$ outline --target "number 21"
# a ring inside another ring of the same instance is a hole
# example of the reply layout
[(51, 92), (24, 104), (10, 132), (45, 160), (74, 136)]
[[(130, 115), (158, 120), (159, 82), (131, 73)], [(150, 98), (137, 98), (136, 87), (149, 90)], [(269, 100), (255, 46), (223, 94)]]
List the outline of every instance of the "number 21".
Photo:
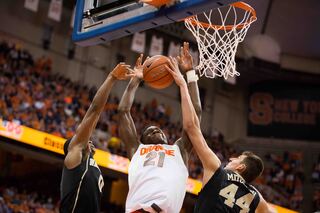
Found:
[(150, 165), (154, 166), (156, 163), (156, 159), (159, 154), (159, 159), (157, 165), (159, 167), (163, 167), (165, 157), (165, 153), (163, 152), (158, 152), (158, 153), (154, 151), (151, 152), (146, 155), (146, 160), (145, 160), (143, 165), (144, 167)]

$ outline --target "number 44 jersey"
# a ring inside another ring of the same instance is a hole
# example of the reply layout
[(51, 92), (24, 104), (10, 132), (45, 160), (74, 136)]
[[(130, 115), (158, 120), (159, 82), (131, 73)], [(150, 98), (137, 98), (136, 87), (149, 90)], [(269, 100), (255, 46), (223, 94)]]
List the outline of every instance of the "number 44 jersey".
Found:
[(238, 174), (232, 171), (224, 169), (220, 167), (214, 174), (206, 184), (203, 188), (200, 193), (196, 204), (194, 213), (254, 213), (260, 201), (259, 194), (255, 188), (249, 184), (247, 184), (243, 178)]
[(128, 173), (129, 191), (126, 203), (126, 212), (132, 212), (141, 209), (151, 212), (154, 212), (151, 207), (152, 204), (155, 204), (161, 208), (163, 213), (178, 213), (182, 206), (186, 191), (186, 185), (188, 176), (188, 172), (181, 155), (179, 147), (176, 145), (165, 145), (161, 144), (153, 145), (148, 145), (140, 144), (130, 163)]

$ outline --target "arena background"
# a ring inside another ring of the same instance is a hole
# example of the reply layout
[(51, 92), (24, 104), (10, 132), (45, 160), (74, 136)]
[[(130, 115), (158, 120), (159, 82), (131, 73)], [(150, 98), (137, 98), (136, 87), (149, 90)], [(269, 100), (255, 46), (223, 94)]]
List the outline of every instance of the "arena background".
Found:
[[(314, 0), (303, 3), (296, 0), (277, 0), (265, 1), (248, 1), (256, 9), (259, 19), (250, 29), (246, 40), (238, 49), (237, 68), (241, 75), (235, 82), (227, 82), (222, 79), (209, 80), (202, 78), (199, 82), (203, 108), (202, 129), (210, 145), (225, 164), (229, 157), (244, 150), (253, 150), (265, 159), (266, 172), (255, 184), (269, 202), (300, 212), (314, 212), (320, 210), (320, 189), (319, 184), (320, 162), (320, 74), (320, 48), (318, 39), (320, 35), (320, 3)], [(48, 19), (49, 0), (40, 0), (36, 12), (26, 8), (24, 0), (0, 1), (0, 39), (1, 44), (0, 57), (0, 210), (10, 206), (16, 212), (55, 212), (59, 203), (59, 186), (61, 175), (62, 161), (61, 148), (65, 138), (71, 135), (89, 103), (96, 89), (103, 81), (110, 70), (119, 62), (124, 61), (132, 66), (139, 54), (132, 49), (134, 35), (93, 47), (79, 47), (71, 42), (71, 19), (75, 1), (64, 1), (60, 21)], [(96, 159), (103, 169), (105, 181), (102, 209), (105, 212), (122, 212), (128, 188), (125, 174), (128, 162), (125, 156), (125, 152), (117, 133), (117, 104), (128, 82), (118, 82), (113, 89), (105, 111), (102, 116), (94, 136), (97, 145), (101, 150)], [(176, 85), (163, 90), (153, 90), (143, 84), (137, 92), (133, 116), (138, 126), (156, 122), (164, 128), (171, 141), (178, 137), (181, 128), (179, 95)], [(163, 54), (167, 55), (173, 42), (176, 46), (185, 40), (190, 41), (192, 49), (196, 52), (196, 45), (182, 24), (175, 24), (146, 31), (145, 47), (143, 51), (147, 56), (151, 48), (154, 36), (163, 41)], [(190, 180), (187, 194), (182, 212), (191, 212), (196, 198), (194, 194), (200, 189), (201, 167), (198, 159), (194, 156), (190, 163)], [(60, 105), (60, 111), (52, 110), (51, 105)], [(77, 108), (73, 102), (78, 98)]]

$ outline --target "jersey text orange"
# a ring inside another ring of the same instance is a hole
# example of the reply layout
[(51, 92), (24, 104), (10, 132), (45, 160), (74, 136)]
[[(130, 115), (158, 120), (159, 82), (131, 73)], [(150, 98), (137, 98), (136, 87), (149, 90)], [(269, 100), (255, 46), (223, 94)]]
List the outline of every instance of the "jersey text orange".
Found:
[(146, 154), (152, 151), (159, 151), (163, 150), (167, 156), (168, 155), (175, 156), (174, 153), (175, 150), (167, 149), (166, 149), (161, 145), (154, 145), (150, 146), (146, 148), (141, 148), (140, 153), (141, 156)]

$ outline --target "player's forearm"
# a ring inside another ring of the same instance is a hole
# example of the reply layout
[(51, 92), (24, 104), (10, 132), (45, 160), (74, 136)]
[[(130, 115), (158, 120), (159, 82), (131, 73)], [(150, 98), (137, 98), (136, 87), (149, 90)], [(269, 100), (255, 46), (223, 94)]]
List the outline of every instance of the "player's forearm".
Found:
[(117, 79), (110, 74), (98, 90), (93, 100), (82, 121), (78, 127), (77, 128), (76, 133), (72, 140), (72, 144), (82, 144), (84, 148), (86, 146), (91, 135), (93, 130), (94, 130), (100, 115), (109, 96), (111, 90), (116, 80)]
[(188, 133), (188, 129), (190, 128), (199, 127), (199, 122), (194, 108), (189, 94), (188, 89), (186, 85), (182, 85), (184, 86), (180, 86), (181, 102), (182, 112), (183, 122), (183, 126), (184, 130)]
[[(192, 104), (196, 112), (199, 122), (201, 119), (201, 113), (202, 113), (200, 97), (198, 88), (197, 81), (193, 81), (195, 82), (190, 82), (187, 84), (189, 93), (191, 98)], [(185, 130), (183, 130), (181, 139), (182, 137), (183, 146), (182, 146), (189, 154), (193, 147), (191, 142)]]
[(90, 111), (94, 112), (98, 114), (102, 111), (107, 100), (109, 96), (111, 90), (113, 86), (116, 81), (116, 79), (113, 75), (109, 74), (109, 75), (107, 78), (100, 87), (97, 92), (93, 99), (93, 100), (88, 111)]
[(132, 106), (135, 96), (136, 91), (139, 86), (141, 79), (135, 77), (131, 79), (123, 95), (119, 104), (118, 109), (121, 112), (129, 112)]
[(198, 117), (199, 121), (201, 121), (201, 117), (202, 111), (201, 103), (199, 91), (197, 81), (192, 82), (188, 83), (188, 87), (189, 93), (190, 94), (192, 103)]
[(120, 137), (126, 146), (129, 157), (131, 159), (139, 144), (137, 135), (134, 123), (130, 113), (130, 110), (132, 106), (137, 88), (138, 88), (141, 81), (139, 78), (134, 77), (130, 81), (122, 97), (118, 107), (119, 115), (119, 131)]

